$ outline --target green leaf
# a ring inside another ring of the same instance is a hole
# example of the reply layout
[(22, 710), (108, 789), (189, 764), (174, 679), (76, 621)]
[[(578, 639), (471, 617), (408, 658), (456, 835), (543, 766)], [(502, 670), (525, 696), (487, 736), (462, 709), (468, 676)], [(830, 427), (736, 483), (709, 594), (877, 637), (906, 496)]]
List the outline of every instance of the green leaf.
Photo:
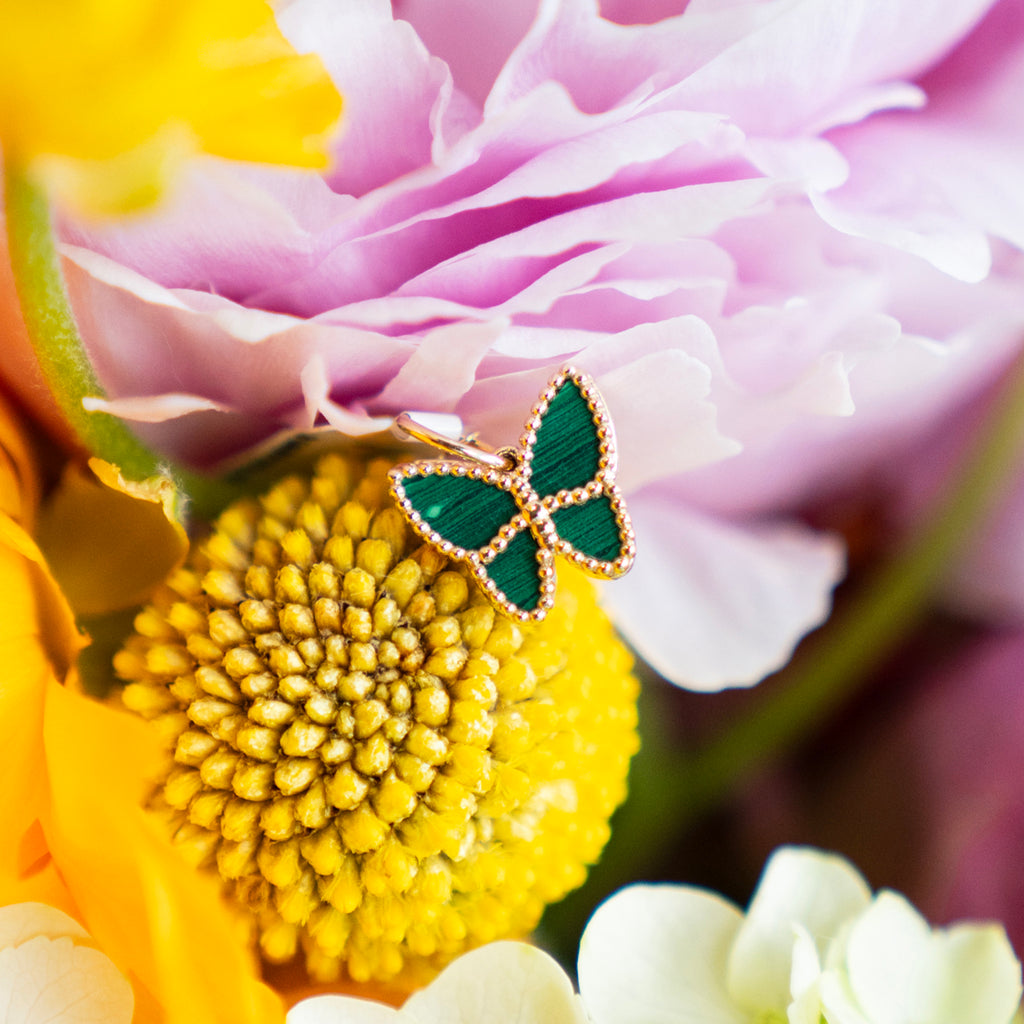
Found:
[(467, 550), (478, 549), (488, 544), (498, 533), (501, 527), (511, 521), (520, 511), (511, 494), (484, 480), (469, 477), (433, 473), (403, 477), (401, 484), (406, 496), (422, 520), (445, 540)]
[(600, 468), (600, 441), (595, 417), (577, 383), (570, 378), (565, 380), (543, 414), (537, 432), (537, 439), (533, 447), (530, 474), (530, 484), (540, 497), (583, 486), (595, 478)]

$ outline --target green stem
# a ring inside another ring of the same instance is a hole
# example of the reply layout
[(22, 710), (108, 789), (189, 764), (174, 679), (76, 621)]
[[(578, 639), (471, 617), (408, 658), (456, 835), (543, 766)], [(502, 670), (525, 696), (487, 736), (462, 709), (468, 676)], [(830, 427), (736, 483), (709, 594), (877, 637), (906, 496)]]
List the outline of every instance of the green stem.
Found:
[(117, 466), (126, 478), (140, 481), (157, 474), (172, 476), (179, 490), (190, 496), (193, 513), (203, 518), (211, 517), (243, 491), (240, 485), (187, 471), (162, 459), (144, 445), (122, 420), (108, 413), (87, 411), (83, 405), (84, 398), (102, 398), (106, 396), (82, 343), (66, 293), (46, 198), (19, 166), (10, 163), (4, 168), (7, 234), (10, 258), (24, 321), (46, 383), (77, 438), (89, 452)]
[(158, 473), (160, 462), (119, 419), (106, 413), (87, 412), (82, 403), (86, 397), (104, 397), (104, 391), (86, 354), (66, 295), (46, 198), (18, 165), (9, 162), (4, 168), (7, 233), (11, 264), (27, 330), (48, 387), (81, 443), (91, 452), (118, 466), (127, 478), (140, 480)]
[(858, 689), (924, 615), (939, 582), (1008, 485), (1024, 451), (1024, 358), (1018, 358), (990, 405), (958, 472), (951, 478), (945, 493), (905, 548), (875, 572), (805, 645), (780, 679), (772, 697), (729, 728), (691, 763), (687, 802), (689, 815), (715, 802), (761, 762), (813, 731)]

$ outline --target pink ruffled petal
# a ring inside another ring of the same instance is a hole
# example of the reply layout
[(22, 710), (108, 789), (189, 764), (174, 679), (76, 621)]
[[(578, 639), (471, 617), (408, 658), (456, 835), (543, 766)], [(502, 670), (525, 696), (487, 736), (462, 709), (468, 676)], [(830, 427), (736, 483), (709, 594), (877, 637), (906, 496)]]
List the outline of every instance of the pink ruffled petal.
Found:
[[(485, 116), (491, 116), (514, 103), (546, 81), (561, 82), (581, 110), (593, 113), (650, 100), (695, 72), (771, 18), (771, 14), (753, 5), (734, 8), (723, 17), (686, 14), (650, 25), (622, 25), (600, 18), (595, 0), (541, 0), (537, 19), (500, 74), (486, 104)], [(600, 53), (601, 75), (594, 75), (594, 57)], [(687, 109), (687, 104), (679, 103), (675, 109)]]
[(647, 661), (670, 680), (689, 689), (708, 691), (754, 684), (786, 662), (799, 639), (829, 614), (832, 589), (843, 574), (842, 544), (836, 539), (791, 524), (742, 527), (686, 510), (668, 491), (652, 489), (634, 497), (629, 504), (637, 536), (638, 557), (630, 574), (603, 589), (603, 601), (631, 643)]
[(1024, 157), (1024, 138), (983, 135), (961, 124), (937, 122), (903, 123), (907, 115), (891, 115), (868, 124), (839, 131), (832, 136), (851, 166), (850, 180), (840, 189), (813, 198), (815, 207), (827, 223), (843, 231), (900, 248), (924, 258), (949, 275), (970, 282), (982, 281), (992, 268), (988, 237), (1003, 238), (1019, 248), (1024, 244), (1024, 196), (1020, 188), (1020, 171)]
[(393, 0), (394, 17), (410, 22), (429, 51), (444, 60), (452, 72), (456, 86), (482, 108), (497, 75), (515, 46), (526, 32), (536, 14), (539, 0), (506, 0), (502, 3), (481, 3), (476, 0), (451, 0), (443, 5), (431, 0)]
[(204, 290), (242, 303), (272, 282), (290, 279), (304, 272), (315, 259), (317, 232), (345, 214), (353, 200), (333, 193), (318, 175), (288, 170), (250, 167), (206, 159), (194, 162), (162, 205), (132, 218), (82, 224), (68, 221), (61, 226), (64, 240), (107, 257), (168, 288)]
[[(875, 83), (914, 77), (939, 57), (972, 27), (990, 5), (992, 0), (956, 0), (944, 7), (942, 18), (922, 18), (920, 8), (911, 3), (868, 0), (837, 5), (829, 0), (802, 0), (760, 5), (767, 16), (760, 27), (746, 30), (734, 46), (690, 75), (673, 99), (686, 108), (727, 112), (745, 131), (757, 136), (785, 136), (809, 129), (817, 130), (846, 121), (852, 96), (876, 94)], [(740, 18), (746, 15), (745, 7), (726, 8), (717, 0), (694, 0), (684, 18)]]
[(491, 323), (459, 323), (437, 328), (427, 333), (401, 370), (391, 379), (374, 402), (386, 408), (399, 407), (403, 410), (427, 407), (440, 411), (451, 411), (473, 384), (477, 367), (506, 325), (499, 321)]
[(279, 23), (288, 40), (301, 51), (314, 50), (322, 55), (328, 71), (345, 100), (340, 139), (336, 149), (337, 169), (326, 179), (333, 190), (341, 194), (362, 195), (430, 162), (439, 136), (461, 134), (475, 118), (466, 104), (453, 107), (451, 75), (444, 62), (431, 55), (407, 22), (393, 19), (389, 0), (353, 0), (340, 5), (329, 0), (295, 0), (279, 13)]

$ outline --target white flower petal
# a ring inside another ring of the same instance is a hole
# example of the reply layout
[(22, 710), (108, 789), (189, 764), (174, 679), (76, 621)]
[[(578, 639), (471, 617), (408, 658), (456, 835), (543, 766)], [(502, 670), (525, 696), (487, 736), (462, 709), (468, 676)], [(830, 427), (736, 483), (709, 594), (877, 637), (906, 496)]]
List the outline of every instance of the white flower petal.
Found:
[(35, 902), (27, 902), (0, 907), (0, 949), (13, 946), (17, 946), (34, 937), (41, 936), (51, 939), (66, 937), (89, 940), (88, 934), (77, 921), (61, 911), (49, 905)]
[(287, 1014), (286, 1024), (399, 1024), (403, 1019), (402, 1013), (394, 1008), (377, 1002), (341, 995), (326, 995), (308, 998), (296, 1004)]
[(844, 858), (809, 848), (782, 847), (769, 860), (729, 958), (729, 990), (738, 1003), (753, 1010), (769, 1007), (781, 1013), (790, 1002), (794, 972), (795, 925), (799, 925), (821, 951), (842, 925), (864, 909), (870, 903), (870, 889), (858, 871)]
[(414, 1024), (586, 1024), (586, 1017), (569, 979), (559, 965), (546, 953), (525, 943), (505, 941), (488, 944), (461, 956), (450, 964), (430, 985), (414, 994), (403, 1007), (401, 1020)]
[(945, 952), (942, 963), (934, 963), (941, 973), (934, 980), (937, 989), (941, 992), (941, 980), (945, 979), (949, 987), (943, 994), (943, 1005), (936, 1008), (935, 1020), (941, 1024), (955, 1024), (967, 1020), (978, 1020), (1000, 1024), (1013, 1018), (1022, 997), (1022, 969), (1001, 925), (985, 925), (959, 925), (937, 936)]
[(863, 1020), (875, 1024), (960, 1024), (970, 1021), (1003, 1024), (1011, 1020), (1021, 998), (1021, 968), (1000, 925), (962, 925), (934, 932), (922, 916), (900, 895), (884, 890), (852, 925), (839, 950), (830, 957), (830, 967), (822, 981), (822, 999), (827, 1019), (838, 1024), (850, 1024)]
[(821, 963), (817, 947), (814, 939), (804, 926), (799, 924), (794, 926), (795, 937), (792, 953), (792, 964), (790, 988), (793, 999), (788, 1008), (787, 1015), (789, 1024), (819, 1024), (821, 1013), (820, 991)]
[(749, 1016), (731, 1001), (725, 988), (726, 963), (729, 949), (742, 918), (741, 911), (720, 896), (697, 888), (674, 885), (634, 885), (618, 892), (598, 908), (583, 934), (579, 957), (580, 992), (593, 1024), (746, 1024)]
[(15, 947), (0, 949), (0, 1019), (6, 1024), (94, 1024), (130, 1024), (134, 1000), (131, 987), (107, 956), (94, 949), (75, 945), (70, 937), (53, 939), (39, 935)]

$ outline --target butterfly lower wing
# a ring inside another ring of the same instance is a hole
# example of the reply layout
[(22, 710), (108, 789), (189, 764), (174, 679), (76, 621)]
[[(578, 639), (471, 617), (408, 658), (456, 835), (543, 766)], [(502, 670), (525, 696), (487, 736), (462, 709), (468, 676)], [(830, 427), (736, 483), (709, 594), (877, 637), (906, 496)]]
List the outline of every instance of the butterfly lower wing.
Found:
[(481, 561), (471, 563), (470, 567), (490, 599), (507, 614), (522, 620), (543, 618), (551, 607), (554, 599), (554, 559), (552, 553), (538, 542), (522, 517), (515, 522), (516, 532), (504, 538), (502, 550), (486, 555)]
[(610, 579), (620, 577), (631, 567), (635, 554), (635, 541), (631, 523), (621, 495), (613, 485), (607, 485), (598, 493), (585, 492), (578, 496), (574, 495), (549, 511), (557, 538), (554, 547), (557, 552), (591, 574)]
[(392, 493), (414, 529), (426, 540), (457, 559), (464, 559), (488, 546), (521, 511), (510, 490), (512, 484), (507, 476), (486, 468), (468, 467), (458, 463), (424, 461), (404, 465), (390, 473)]

